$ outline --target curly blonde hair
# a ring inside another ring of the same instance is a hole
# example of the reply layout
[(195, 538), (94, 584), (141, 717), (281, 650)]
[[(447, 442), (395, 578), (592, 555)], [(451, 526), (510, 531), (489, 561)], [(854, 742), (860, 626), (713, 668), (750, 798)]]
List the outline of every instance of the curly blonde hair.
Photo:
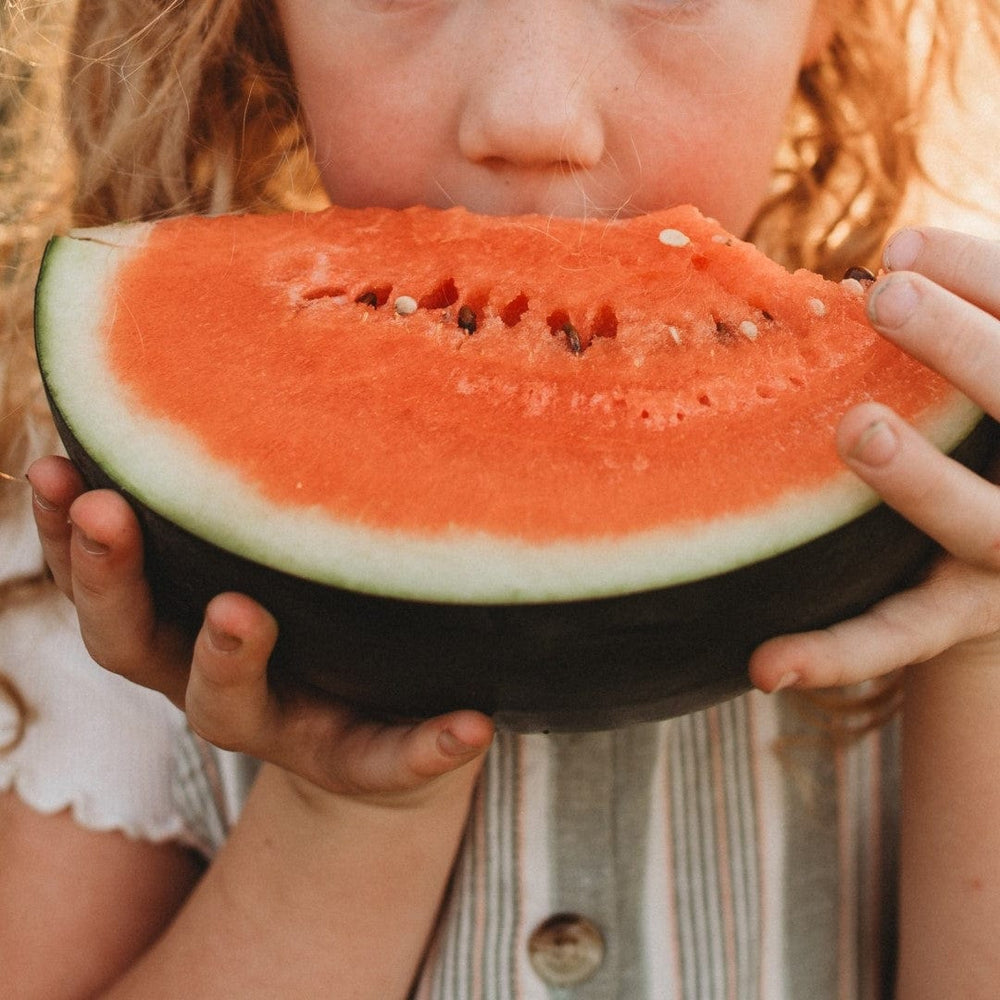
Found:
[[(0, 12), (0, 356), (5, 362), (0, 367), (0, 470), (20, 473), (38, 442), (33, 439), (38, 432), (53, 443), (31, 346), (32, 288), (43, 244), (53, 230), (68, 224), (72, 174), (68, 163), (59, 114), (61, 53), (65, 48), (68, 20), (65, 8), (40, 4), (29, 9), (27, 4), (6, 4)], [(22, 491), (0, 487), (0, 517), (23, 498)]]
[(75, 91), (85, 96), (73, 105), (69, 120), (76, 149), (88, 151), (81, 163), (75, 215), (83, 223), (154, 217), (182, 212), (261, 211), (314, 206), (321, 198), (319, 181), (309, 158), (290, 67), (271, 3), (240, 0), (133, 0), (124, 15), (119, 4), (80, 0), (69, 76)]
[[(0, 163), (24, 163), (24, 150), (48, 150), (43, 166), (23, 174), (36, 182), (33, 194), (22, 193), (0, 239), (0, 352), (8, 361), (0, 382), (0, 469), (22, 462), (31, 427), (49, 434), (44, 402), (34, 371), (30, 332), (30, 287), (45, 232), (72, 222), (85, 225), (196, 212), (314, 208), (324, 202), (272, 0), (7, 0), (0, 23), (6, 43), (0, 47), (0, 141), (22, 156), (0, 156)], [(1000, 6), (993, 0), (818, 0), (831, 3), (832, 38), (818, 61), (802, 70), (771, 192), (748, 234), (778, 260), (838, 277), (852, 264), (872, 263), (898, 214), (911, 181), (922, 176), (920, 141), (932, 82), (954, 78), (964, 34), (974, 28), (1000, 53)], [(64, 80), (67, 150), (56, 130), (57, 83)], [(926, 39), (919, 59), (914, 59), (913, 37), (922, 30)], [(10, 170), (0, 193), (9, 202)], [(75, 167), (71, 198), (67, 163)], [(63, 33), (72, 18), (68, 43)]]

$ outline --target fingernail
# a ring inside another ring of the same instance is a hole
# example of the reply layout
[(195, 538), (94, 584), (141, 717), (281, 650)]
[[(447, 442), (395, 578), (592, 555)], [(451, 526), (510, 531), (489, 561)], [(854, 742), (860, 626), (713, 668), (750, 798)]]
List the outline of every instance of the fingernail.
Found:
[(74, 524), (73, 529), (80, 545), (84, 551), (93, 556), (102, 556), (107, 554), (110, 547), (93, 539), (89, 536), (76, 525)]
[(455, 757), (462, 756), (467, 754), (474, 749), (467, 744), (460, 740), (449, 730), (445, 729), (439, 734), (437, 742), (439, 748), (444, 755)]
[(900, 327), (909, 317), (916, 307), (919, 300), (919, 293), (911, 280), (904, 276), (894, 276), (877, 283), (872, 289), (867, 301), (867, 310), (871, 321), (881, 328), (890, 330)]
[(241, 640), (237, 637), (209, 625), (206, 628), (208, 637), (211, 644), (217, 651), (224, 652), (232, 652), (239, 648), (241, 644)]
[(896, 455), (898, 448), (898, 439), (894, 430), (884, 421), (878, 420), (867, 427), (858, 438), (850, 452), (850, 458), (860, 463), (871, 466), (880, 467), (886, 465)]
[(795, 671), (790, 671), (782, 676), (776, 685), (772, 688), (771, 693), (776, 693), (782, 690), (792, 687), (798, 683), (801, 678), (799, 673)]
[(924, 236), (917, 231), (910, 229), (903, 229), (895, 234), (890, 240), (883, 251), (883, 265), (888, 270), (905, 270), (912, 267), (924, 246), (925, 240)]
[(46, 498), (33, 489), (33, 503), (41, 510), (49, 513), (54, 512), (58, 509), (57, 505)]

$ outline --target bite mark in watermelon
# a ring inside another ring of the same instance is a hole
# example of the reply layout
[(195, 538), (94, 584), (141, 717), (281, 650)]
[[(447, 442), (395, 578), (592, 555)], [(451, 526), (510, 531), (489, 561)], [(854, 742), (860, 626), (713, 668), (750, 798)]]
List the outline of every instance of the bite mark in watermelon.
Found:
[(37, 335), (40, 364), (69, 451), (93, 481), (120, 488), (140, 510), (159, 593), (172, 612), (196, 622), (208, 597), (222, 589), (244, 589), (274, 611), (283, 630), (275, 662), (340, 695), (407, 715), (467, 705), (495, 711), (522, 728), (597, 726), (685, 711), (744, 689), (748, 652), (771, 634), (830, 623), (869, 604), (914, 572), (930, 552), (927, 541), (884, 508), (838, 462), (833, 428), (850, 404), (874, 398), (889, 403), (946, 451), (965, 444), (976, 464), (986, 448), (979, 411), (945, 382), (877, 336), (865, 319), (862, 286), (783, 269), (688, 206), (626, 221), (479, 217), (461, 210), (341, 210), (306, 215), (193, 218), (76, 232), (49, 247), (38, 288)]

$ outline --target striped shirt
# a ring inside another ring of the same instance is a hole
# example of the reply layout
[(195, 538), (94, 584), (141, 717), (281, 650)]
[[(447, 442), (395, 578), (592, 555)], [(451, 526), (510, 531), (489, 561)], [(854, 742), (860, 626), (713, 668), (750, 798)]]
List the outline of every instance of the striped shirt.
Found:
[[(549, 735), (500, 732), (486, 761), (439, 924), (415, 991), (414, 1000), (867, 1000), (891, 996), (898, 782), (898, 728), (894, 723), (844, 745), (825, 737), (796, 706), (796, 698), (753, 693), (681, 718), (605, 732)], [(208, 849), (222, 841), (251, 779), (240, 760), (190, 738), (177, 795), (190, 824), (199, 826)], [(589, 951), (597, 969), (576, 985), (559, 985), (531, 962), (531, 934), (555, 914), (597, 930)]]

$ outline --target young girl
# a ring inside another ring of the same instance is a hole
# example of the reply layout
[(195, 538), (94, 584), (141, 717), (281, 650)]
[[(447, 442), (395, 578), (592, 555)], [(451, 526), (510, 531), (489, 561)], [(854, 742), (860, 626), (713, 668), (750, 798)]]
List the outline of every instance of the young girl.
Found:
[[(31, 467), (35, 518), (55, 584), (73, 599), (87, 648), (99, 663), (183, 704), (197, 739), (142, 702), (143, 742), (120, 736), (101, 711), (93, 722), (122, 753), (148, 761), (144, 740), (168, 743), (173, 777), (144, 768), (155, 800), (172, 802), (176, 831), (157, 844), (138, 802), (140, 841), (81, 828), (63, 814), (45, 818), (12, 794), (3, 799), (0, 968), (14, 995), (187, 997), (680, 998), (876, 997), (892, 993), (898, 937), (898, 997), (996, 996), (1000, 974), (995, 942), (1000, 923), (1000, 791), (980, 783), (1000, 766), (1000, 494), (989, 482), (954, 468), (887, 410), (870, 404), (846, 414), (837, 441), (848, 464), (949, 552), (924, 584), (824, 633), (777, 639), (758, 650), (749, 668), (759, 688), (841, 686), (880, 677), (907, 663), (901, 789), (896, 726), (866, 725), (855, 738), (824, 738), (808, 716), (816, 703), (755, 693), (689, 717), (614, 731), (559, 736), (494, 734), (488, 719), (466, 711), (404, 727), (376, 726), (342, 706), (279, 698), (267, 689), (265, 666), (275, 627), (265, 610), (231, 593), (212, 601), (193, 651), (154, 618), (146, 590), (138, 528), (117, 496), (84, 492), (70, 465), (50, 458)], [(336, 204), (461, 204), (488, 213), (629, 214), (689, 200), (784, 260), (832, 273), (877, 256), (916, 169), (907, 38), (913, 11), (888, 0), (314, 0), (78, 1), (66, 92), (78, 163), (74, 215), (81, 224), (182, 212), (300, 205), (313, 196), (312, 169)], [(882, 254), (888, 272), (869, 297), (874, 324), (1000, 416), (1000, 396), (989, 375), (1000, 361), (1000, 246), (926, 227), (895, 234)], [(32, 729), (41, 749), (66, 745), (47, 721), (76, 697), (51, 653), (22, 739), (0, 776), (21, 791)], [(1000, 31), (997, 8), (985, 0), (939, 0), (928, 9), (933, 68), (977, 12), (984, 31)], [(241, 758), (211, 749), (206, 741), (265, 760), (244, 805)], [(872, 724), (896, 688), (865, 689), (859, 706)], [(21, 690), (40, 672), (25, 656), (3, 666)], [(200, 881), (187, 847), (216, 852)]]

